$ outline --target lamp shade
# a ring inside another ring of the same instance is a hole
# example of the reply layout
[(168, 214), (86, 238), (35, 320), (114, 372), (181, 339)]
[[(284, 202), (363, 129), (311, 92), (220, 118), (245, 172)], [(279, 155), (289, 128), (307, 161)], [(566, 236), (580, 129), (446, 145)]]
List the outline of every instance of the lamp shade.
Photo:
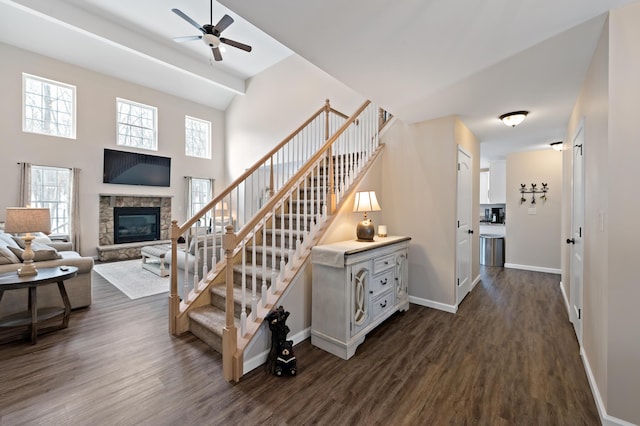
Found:
[(513, 112), (507, 113), (500, 116), (499, 118), (505, 125), (509, 126), (514, 127), (523, 122), (527, 115), (528, 115), (528, 111), (515, 111)]
[(361, 192), (356, 192), (353, 212), (365, 212), (380, 211), (381, 209), (376, 196), (375, 191), (365, 191)]
[(10, 233), (23, 233), (42, 232), (46, 234), (51, 234), (51, 229), (50, 212), (49, 208), (42, 208), (10, 207), (6, 209), (5, 232)]

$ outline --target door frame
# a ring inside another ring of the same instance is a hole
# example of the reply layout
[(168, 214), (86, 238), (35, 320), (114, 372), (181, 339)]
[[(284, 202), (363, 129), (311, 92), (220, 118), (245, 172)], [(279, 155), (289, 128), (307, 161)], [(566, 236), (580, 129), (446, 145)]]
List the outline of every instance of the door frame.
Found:
[[(473, 155), (461, 146), (458, 146), (456, 162), (457, 172), (456, 189), (457, 189), (456, 208), (456, 235), (455, 290), (456, 307), (458, 306), (467, 294), (471, 291), (472, 287), (473, 231)], [(460, 171), (461, 155), (468, 157), (470, 167), (466, 184), (460, 181), (461, 175)], [(465, 249), (467, 253), (460, 253), (460, 243), (464, 239), (466, 239)], [(462, 269), (465, 269), (464, 274), (460, 274)], [(466, 190), (466, 194), (461, 192)], [(463, 204), (462, 199), (466, 199)], [(466, 278), (462, 276), (466, 274)], [(467, 211), (462, 211), (466, 208)]]
[[(584, 273), (585, 201), (585, 175), (584, 171), (585, 155), (585, 128), (583, 117), (576, 128), (572, 141), (571, 150), (572, 160), (571, 203), (570, 230), (571, 235), (567, 241), (570, 247), (569, 264), (570, 299), (569, 316), (574, 328), (578, 342), (582, 346), (583, 297)], [(576, 165), (576, 158), (580, 161), (578, 171)]]

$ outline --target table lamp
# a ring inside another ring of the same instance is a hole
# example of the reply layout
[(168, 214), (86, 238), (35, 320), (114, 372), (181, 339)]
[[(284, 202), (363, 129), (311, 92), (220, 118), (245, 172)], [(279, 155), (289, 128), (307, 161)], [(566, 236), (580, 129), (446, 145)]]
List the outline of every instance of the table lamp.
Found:
[(31, 235), (31, 232), (42, 232), (48, 235), (51, 231), (50, 212), (49, 208), (31, 208), (9, 207), (6, 209), (5, 232), (8, 233), (17, 234), (24, 233), (23, 239), (25, 243), (25, 248), (22, 257), (23, 262), (22, 266), (18, 271), (18, 276), (30, 276), (37, 275), (37, 269), (33, 263), (34, 253), (31, 247), (32, 240), (36, 237)]
[(363, 191), (356, 193), (353, 211), (356, 212), (364, 212), (364, 216), (362, 221), (358, 223), (356, 230), (357, 238), (358, 241), (363, 241), (370, 242), (374, 241), (375, 229), (372, 220), (367, 218), (367, 212), (380, 211), (381, 209), (376, 197), (375, 191)]

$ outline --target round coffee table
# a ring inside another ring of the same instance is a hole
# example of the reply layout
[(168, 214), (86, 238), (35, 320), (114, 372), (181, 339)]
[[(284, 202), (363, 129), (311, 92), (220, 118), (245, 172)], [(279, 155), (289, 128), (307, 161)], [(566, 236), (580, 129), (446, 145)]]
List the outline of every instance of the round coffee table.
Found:
[[(66, 328), (68, 324), (71, 310), (70, 302), (64, 284), (64, 280), (75, 277), (78, 271), (78, 267), (72, 266), (62, 267), (38, 268), (37, 275), (21, 277), (15, 272), (0, 275), (0, 303), (5, 291), (28, 288), (28, 303), (26, 311), (0, 318), (0, 328), (14, 328), (30, 326), (30, 339), (32, 344), (37, 343), (37, 336), (39, 331), (43, 332)], [(37, 301), (37, 287), (56, 282), (65, 307), (43, 307), (38, 310)], [(63, 323), (39, 330), (39, 324), (55, 319), (60, 316)]]

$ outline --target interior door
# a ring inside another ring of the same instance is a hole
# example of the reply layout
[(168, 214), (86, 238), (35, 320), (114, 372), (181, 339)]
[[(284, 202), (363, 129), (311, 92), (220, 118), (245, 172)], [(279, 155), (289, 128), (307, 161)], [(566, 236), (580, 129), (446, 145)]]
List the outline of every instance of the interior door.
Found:
[(470, 291), (471, 287), (471, 279), (472, 237), (473, 232), (472, 223), (472, 166), (471, 155), (467, 153), (461, 148), (458, 149), (457, 180), (457, 212), (456, 255), (456, 304), (459, 304)]
[(584, 260), (584, 163), (584, 124), (582, 121), (577, 130), (576, 135), (573, 141), (573, 166), (572, 185), (571, 236), (566, 242), (571, 245), (570, 254), (570, 319), (573, 324), (578, 341), (582, 344), (582, 304)]

